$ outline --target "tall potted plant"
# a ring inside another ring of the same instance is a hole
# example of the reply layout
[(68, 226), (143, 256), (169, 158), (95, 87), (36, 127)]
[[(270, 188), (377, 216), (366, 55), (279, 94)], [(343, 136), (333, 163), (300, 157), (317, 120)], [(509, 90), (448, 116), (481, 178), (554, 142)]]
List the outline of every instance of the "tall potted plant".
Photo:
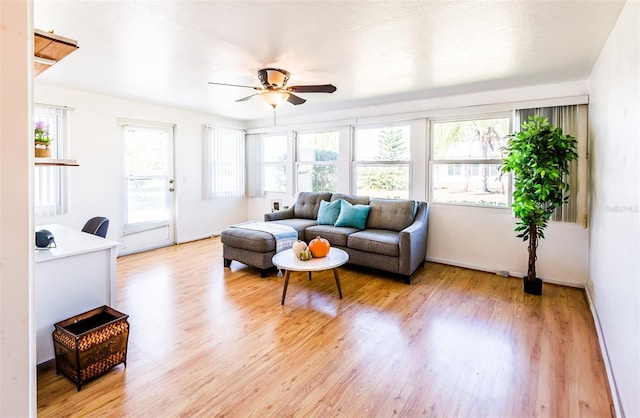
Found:
[(575, 137), (564, 135), (561, 128), (550, 124), (547, 118), (540, 116), (529, 116), (528, 121), (522, 123), (521, 131), (510, 135), (503, 160), (502, 172), (514, 172), (513, 210), (518, 219), (515, 230), (518, 237), (528, 242), (528, 268), (527, 275), (524, 279), (524, 292), (531, 294), (540, 295), (542, 291), (542, 280), (536, 277), (537, 248), (539, 240), (544, 238), (544, 231), (554, 210), (568, 201), (569, 184), (565, 180), (569, 170), (569, 163), (577, 158)]

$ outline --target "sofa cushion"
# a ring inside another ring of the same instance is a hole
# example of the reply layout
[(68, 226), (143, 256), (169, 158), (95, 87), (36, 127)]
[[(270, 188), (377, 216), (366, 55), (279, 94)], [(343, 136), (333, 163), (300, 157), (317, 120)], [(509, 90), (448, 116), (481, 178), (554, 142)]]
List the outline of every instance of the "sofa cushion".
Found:
[(318, 225), (316, 226), (308, 227), (305, 231), (305, 241), (309, 242), (318, 236), (327, 239), (332, 246), (347, 247), (347, 240), (349, 235), (358, 231), (358, 229), (350, 227), (337, 227), (330, 225)]
[(320, 206), (320, 201), (330, 201), (332, 193), (328, 192), (300, 192), (294, 205), (294, 217), (298, 218), (310, 219), (317, 220), (318, 211)]
[(221, 242), (226, 246), (242, 249), (259, 253), (263, 253), (271, 251), (275, 251), (275, 240), (270, 233), (261, 231), (230, 227), (225, 229), (221, 233)]
[(366, 229), (378, 229), (389, 230), (398, 232), (404, 229), (413, 223), (415, 216), (416, 205), (414, 200), (388, 199), (380, 199), (376, 198), (371, 200), (369, 205), (371, 208), (366, 225)]
[(340, 200), (340, 199), (345, 200), (353, 205), (359, 204), (364, 205), (368, 205), (369, 203), (369, 197), (367, 196), (360, 196), (350, 195), (338, 193), (334, 193), (331, 197), (331, 202), (335, 201)]
[(320, 208), (319, 208), (317, 221), (318, 225), (334, 225), (339, 215), (341, 207), (341, 200), (329, 202), (323, 200), (320, 203)]
[(361, 230), (365, 229), (367, 219), (370, 209), (371, 209), (369, 205), (353, 205), (345, 200), (342, 200), (340, 213), (335, 224), (336, 227), (352, 227)]
[(371, 253), (379, 254), (396, 257), (399, 256), (399, 233), (394, 231), (375, 229), (367, 229), (367, 230), (356, 232), (348, 236), (347, 247)]

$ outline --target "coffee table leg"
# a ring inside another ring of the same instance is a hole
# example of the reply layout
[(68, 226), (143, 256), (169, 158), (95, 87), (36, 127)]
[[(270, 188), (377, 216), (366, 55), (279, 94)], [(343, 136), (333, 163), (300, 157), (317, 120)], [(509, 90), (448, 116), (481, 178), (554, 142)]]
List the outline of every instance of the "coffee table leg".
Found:
[(333, 271), (335, 279), (339, 294), (340, 298), (341, 300), (342, 298), (342, 294), (341, 287), (339, 279), (338, 270), (337, 268), (334, 268)]
[(287, 290), (289, 280), (290, 276), (290, 272), (291, 271), (287, 270), (285, 276), (285, 278), (283, 292), (281, 305), (284, 305), (285, 298)]

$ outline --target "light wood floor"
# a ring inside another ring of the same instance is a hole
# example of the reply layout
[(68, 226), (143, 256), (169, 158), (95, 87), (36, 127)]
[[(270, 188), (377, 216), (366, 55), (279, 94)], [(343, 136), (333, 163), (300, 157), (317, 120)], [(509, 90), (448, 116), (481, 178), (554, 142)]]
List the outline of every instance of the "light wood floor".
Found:
[(340, 300), (331, 272), (315, 273), (311, 282), (305, 273), (292, 273), (285, 306), (280, 306), (283, 278), (261, 278), (258, 272), (234, 261), (230, 270), (223, 268), (220, 240), (216, 238), (119, 258), (118, 263), (118, 309), (130, 315), (131, 328), (127, 367), (120, 366), (77, 391), (74, 384), (49, 366), (38, 371), (38, 416), (201, 416), (272, 417), (297, 416), (385, 417), (398, 416), (548, 417), (612, 416), (612, 403), (592, 317), (582, 290), (545, 284), (542, 298), (522, 294), (522, 280), (432, 263), (417, 271), (410, 286), (388, 275), (350, 267), (339, 269), (344, 299)]

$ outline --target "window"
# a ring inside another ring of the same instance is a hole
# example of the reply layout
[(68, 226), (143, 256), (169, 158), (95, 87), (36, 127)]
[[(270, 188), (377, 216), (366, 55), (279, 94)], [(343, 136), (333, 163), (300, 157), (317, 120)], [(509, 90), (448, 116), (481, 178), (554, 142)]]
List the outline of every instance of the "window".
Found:
[(355, 193), (359, 195), (365, 195), (373, 197), (394, 198), (409, 198), (410, 172), (410, 125), (403, 125), (369, 128), (361, 128), (356, 130), (354, 149), (354, 165)]
[(173, 168), (173, 128), (126, 124), (124, 128), (126, 191), (125, 234), (133, 231), (138, 232), (147, 227), (152, 228), (158, 225), (166, 225), (172, 217), (172, 195), (169, 190), (172, 186)]
[(338, 187), (337, 162), (338, 164), (340, 131), (329, 131), (331, 132), (313, 133), (304, 133), (298, 134), (296, 145), (296, 167), (297, 191), (307, 191), (318, 192), (323, 191), (336, 192)]
[[(36, 216), (44, 216), (65, 214), (68, 210), (67, 197), (68, 193), (67, 176), (67, 169), (57, 166), (36, 166), (34, 176), (34, 207)], [(34, 123), (42, 123), (48, 132), (50, 140), (51, 158), (66, 158), (67, 132), (67, 109), (62, 107), (35, 104)]]
[(206, 126), (205, 131), (205, 152), (206, 158), (205, 165), (206, 169), (204, 182), (205, 186), (205, 198), (209, 199), (213, 198), (236, 197), (244, 196), (245, 188), (245, 152), (244, 131), (236, 129), (217, 128)]
[(511, 129), (511, 116), (455, 121), (438, 121), (432, 123), (431, 196), (431, 202), (482, 206), (505, 207), (509, 206), (509, 185), (507, 176), (502, 176), (499, 169), (502, 159), (502, 147), (506, 145)]
[(263, 174), (264, 188), (264, 192), (281, 192), (283, 193), (287, 191), (287, 165), (288, 137), (285, 133), (281, 135), (264, 136), (262, 141), (263, 145), (263, 162), (264, 170)]

